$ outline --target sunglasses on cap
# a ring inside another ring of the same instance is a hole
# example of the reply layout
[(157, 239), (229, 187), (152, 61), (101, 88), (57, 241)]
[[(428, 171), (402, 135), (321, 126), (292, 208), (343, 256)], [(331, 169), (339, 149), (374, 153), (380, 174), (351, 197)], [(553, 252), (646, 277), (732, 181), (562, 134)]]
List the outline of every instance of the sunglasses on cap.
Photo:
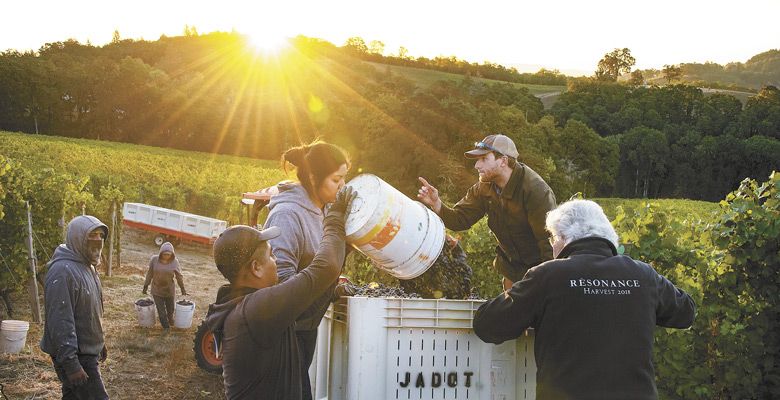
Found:
[(482, 142), (475, 142), (474, 145), (475, 149), (485, 150), (498, 153), (499, 154), (503, 155), (503, 153), (492, 146), (486, 143)]

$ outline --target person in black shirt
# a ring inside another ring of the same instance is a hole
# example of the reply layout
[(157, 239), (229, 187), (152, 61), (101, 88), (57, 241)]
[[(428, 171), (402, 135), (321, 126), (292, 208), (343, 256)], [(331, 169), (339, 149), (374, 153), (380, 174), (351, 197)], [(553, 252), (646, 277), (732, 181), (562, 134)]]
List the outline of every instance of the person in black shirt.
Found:
[(484, 342), (499, 343), (519, 337), (529, 326), (535, 329), (535, 356), (537, 367), (537, 399), (657, 399), (652, 358), (653, 333), (656, 325), (671, 328), (689, 328), (695, 318), (695, 305), (690, 296), (659, 274), (649, 265), (617, 253), (618, 237), (599, 205), (589, 200), (573, 200), (564, 203), (548, 213), (545, 227), (550, 233), (554, 258), (531, 269), (507, 291), (482, 305), (474, 316), (474, 331)]
[(285, 281), (278, 284), (277, 268), (268, 241), (282, 233), (278, 227), (270, 227), (261, 231), (247, 226), (234, 226), (224, 231), (214, 243), (214, 256), (217, 267), (230, 284), (219, 288), (216, 304), (210, 305), (206, 321), (208, 326), (221, 341), (225, 392), (228, 399), (261, 399), (298, 400), (302, 398), (301, 356), (295, 332), (295, 320), (338, 279), (345, 255), (344, 218), (349, 204), (356, 195), (349, 186), (339, 191), (324, 220), (324, 235), (317, 252), (310, 265)]

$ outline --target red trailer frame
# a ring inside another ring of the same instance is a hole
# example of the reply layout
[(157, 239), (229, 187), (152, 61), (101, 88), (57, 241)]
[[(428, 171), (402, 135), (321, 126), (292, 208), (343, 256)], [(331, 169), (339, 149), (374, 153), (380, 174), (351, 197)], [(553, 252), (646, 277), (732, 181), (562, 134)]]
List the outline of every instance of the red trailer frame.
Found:
[[(215, 238), (207, 238), (193, 235), (183, 232), (164, 228), (152, 225), (123, 219), (123, 224), (130, 227), (161, 234), (155, 237), (155, 244), (160, 245), (166, 240), (171, 241), (172, 238), (194, 242), (206, 245), (213, 244)], [(156, 242), (161, 241), (160, 244)], [(159, 240), (158, 238), (163, 238)]]

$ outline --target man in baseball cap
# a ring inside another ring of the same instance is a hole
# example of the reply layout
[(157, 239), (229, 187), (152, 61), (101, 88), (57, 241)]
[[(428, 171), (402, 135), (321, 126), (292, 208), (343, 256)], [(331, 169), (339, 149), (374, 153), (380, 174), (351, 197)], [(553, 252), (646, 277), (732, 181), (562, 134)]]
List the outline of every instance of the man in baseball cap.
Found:
[(474, 143), (474, 149), (464, 153), (465, 158), (475, 159), (479, 158), (489, 153), (494, 152), (504, 156), (510, 157), (516, 160), (519, 155), (514, 142), (507, 136), (500, 134), (486, 136), (482, 141)]
[(464, 197), (451, 208), (444, 205), (438, 195), (438, 190), (423, 178), (419, 178), (422, 185), (417, 197), (441, 217), (446, 227), (453, 230), (467, 230), (487, 214), (489, 227), (495, 235), (498, 242), (494, 267), (503, 277), (502, 281), (504, 289), (508, 290), (514, 281), (519, 281), (528, 269), (544, 261), (552, 259), (552, 251), (549, 241), (549, 234), (545, 229), (545, 219), (547, 212), (555, 208), (556, 202), (554, 192), (541, 177), (529, 167), (517, 161), (519, 153), (513, 140), (502, 134), (492, 134), (475, 143), (473, 149), (465, 152), (464, 157), (475, 160), (475, 168), (479, 174), (479, 181), (469, 189)]
[(224, 231), (214, 243), (214, 258), (218, 269), (230, 283), (219, 289), (216, 302), (209, 306), (206, 322), (209, 328), (221, 342), (223, 376), (226, 399), (259, 399), (298, 400), (302, 398), (301, 358), (295, 332), (295, 320), (338, 279), (345, 256), (345, 239), (344, 222), (348, 206), (357, 194), (347, 185), (339, 191), (324, 220), (324, 235), (316, 254), (310, 265), (292, 277), (278, 284), (276, 264), (268, 241), (281, 233), (277, 226), (259, 230), (246, 226), (234, 226)]

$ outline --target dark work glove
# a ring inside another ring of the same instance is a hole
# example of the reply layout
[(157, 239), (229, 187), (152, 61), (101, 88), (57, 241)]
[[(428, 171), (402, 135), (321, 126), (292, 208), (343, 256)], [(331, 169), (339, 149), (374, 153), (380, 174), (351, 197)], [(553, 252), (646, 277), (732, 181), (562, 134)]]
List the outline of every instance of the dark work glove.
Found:
[(348, 296), (353, 296), (357, 293), (353, 285), (349, 283), (340, 283), (335, 287), (332, 301), (335, 301), (341, 298)]
[(181, 293), (182, 296), (188, 296), (188, 292), (182, 288)]
[(338, 191), (335, 201), (331, 205), (329, 212), (336, 212), (345, 213), (348, 208), (353, 200), (357, 197), (358, 193), (354, 191), (352, 187), (348, 186), (345, 186)]
[(144, 286), (142, 292), (142, 294), (146, 295), (147, 294), (148, 286)]
[(107, 347), (108, 346), (104, 345), (101, 351), (99, 360), (100, 362), (104, 362), (107, 358), (108, 350), (107, 352)]

